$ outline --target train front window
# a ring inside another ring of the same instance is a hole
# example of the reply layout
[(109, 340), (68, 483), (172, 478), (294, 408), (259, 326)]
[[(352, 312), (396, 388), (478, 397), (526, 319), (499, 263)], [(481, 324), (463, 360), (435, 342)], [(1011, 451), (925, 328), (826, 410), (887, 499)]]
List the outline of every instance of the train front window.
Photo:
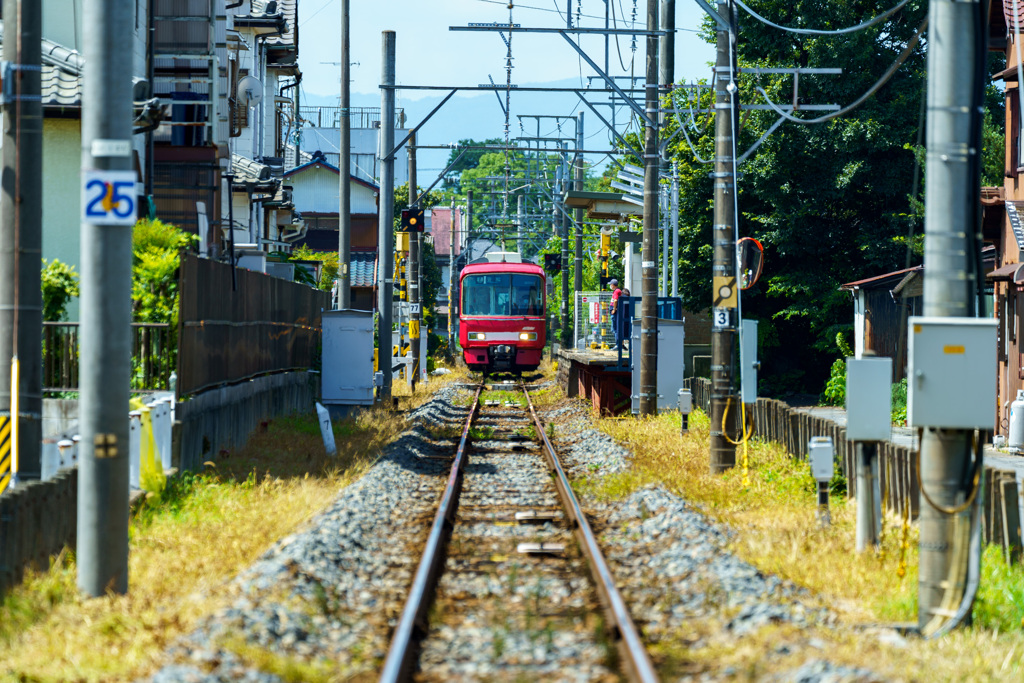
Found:
[(525, 315), (538, 316), (543, 314), (543, 291), (541, 278), (532, 275), (506, 274), (478, 274), (466, 276), (462, 284), (463, 301), (462, 306), (462, 314), (468, 316), (510, 316)]

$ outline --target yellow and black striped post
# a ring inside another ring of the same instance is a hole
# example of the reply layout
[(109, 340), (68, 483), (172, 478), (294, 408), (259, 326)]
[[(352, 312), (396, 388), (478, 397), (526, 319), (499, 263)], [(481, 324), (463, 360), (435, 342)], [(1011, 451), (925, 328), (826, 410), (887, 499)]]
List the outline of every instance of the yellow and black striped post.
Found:
[(9, 485), (12, 475), (13, 464), (12, 457), (11, 420), (9, 416), (0, 416), (0, 493), (3, 493)]

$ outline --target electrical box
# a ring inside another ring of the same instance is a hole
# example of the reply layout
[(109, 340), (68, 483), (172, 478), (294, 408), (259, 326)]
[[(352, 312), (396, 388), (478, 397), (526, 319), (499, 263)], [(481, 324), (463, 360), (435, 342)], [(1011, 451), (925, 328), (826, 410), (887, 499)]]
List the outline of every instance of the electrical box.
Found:
[(831, 437), (812, 437), (808, 445), (808, 458), (810, 462), (813, 477), (820, 482), (831, 481), (834, 471), (834, 450)]
[(847, 358), (846, 395), (847, 424), (846, 429), (848, 439), (858, 441), (888, 441), (891, 435), (892, 359), (885, 357), (866, 357), (864, 358)]
[(372, 311), (345, 310), (324, 311), (322, 315), (322, 403), (329, 408), (333, 405), (372, 405), (374, 401), (374, 323)]
[(686, 389), (679, 389), (678, 394), (678, 407), (681, 414), (686, 415), (692, 413), (692, 393)]
[(741, 399), (743, 403), (748, 404), (756, 403), (757, 398), (757, 387), (758, 371), (760, 364), (757, 357), (757, 332), (758, 322), (754, 320), (742, 320), (740, 334), (741, 390)]
[[(657, 323), (658, 327), (657, 374), (657, 407), (659, 411), (673, 409), (672, 397), (678, 397), (678, 391), (684, 386), (685, 366), (685, 345), (684, 322), (659, 318)], [(641, 324), (637, 319), (633, 324), (630, 346), (632, 405), (632, 414), (638, 414), (640, 407), (640, 370)]]
[(909, 321), (908, 366), (908, 422), (911, 426), (959, 429), (992, 428), (996, 417), (996, 345), (997, 321), (993, 319), (944, 317), (911, 317)]

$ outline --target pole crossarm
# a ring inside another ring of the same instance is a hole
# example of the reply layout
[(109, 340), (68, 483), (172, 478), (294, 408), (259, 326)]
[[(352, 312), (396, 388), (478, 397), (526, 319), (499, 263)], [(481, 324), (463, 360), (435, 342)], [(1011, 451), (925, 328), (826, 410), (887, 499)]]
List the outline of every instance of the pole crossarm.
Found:
[[(408, 133), (387, 155), (385, 159), (390, 160), (394, 160), (396, 152), (403, 147), (410, 138), (414, 136), (419, 129), (431, 119), (433, 115), (439, 111), (456, 93), (457, 89), (452, 89), (445, 98), (433, 108), (424, 118), (421, 122), (411, 129)], [(384, 86), (381, 86), (384, 90)]]
[(540, 33), (546, 34), (563, 33), (607, 35), (644, 36), (661, 36), (666, 35), (666, 31), (650, 31), (645, 29), (615, 28), (567, 27), (554, 28), (546, 27), (524, 27), (520, 24), (482, 23), (472, 23), (467, 26), (449, 26), (449, 30), (453, 32), (499, 32)]
[(592, 69), (602, 78), (612, 91), (619, 95), (623, 99), (645, 124), (651, 124), (652, 120), (647, 115), (643, 108), (621, 88), (615, 83), (615, 79), (606, 74), (565, 31), (559, 31), (563, 37)]
[[(588, 101), (581, 90), (577, 90), (576, 93), (580, 99), (598, 118), (613, 134), (619, 141), (639, 159), (643, 158), (642, 153), (626, 140), (615, 128), (597, 109), (593, 104)], [(583, 150), (578, 153), (585, 153)], [(622, 153), (620, 151), (615, 153)]]

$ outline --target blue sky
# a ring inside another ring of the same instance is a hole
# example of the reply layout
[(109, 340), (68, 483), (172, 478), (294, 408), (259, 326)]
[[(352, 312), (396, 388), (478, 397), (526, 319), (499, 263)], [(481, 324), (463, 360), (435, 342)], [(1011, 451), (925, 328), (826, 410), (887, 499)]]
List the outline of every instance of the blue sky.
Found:
[[(509, 21), (506, 0), (350, 0), (352, 67), (352, 106), (380, 106), (381, 32), (396, 30), (396, 76), (398, 84), (453, 86), (506, 82), (506, 47), (498, 33), (451, 32), (448, 26)], [(304, 75), (301, 94), (304, 104), (336, 106), (339, 85), (340, 33), (340, 0), (299, 0), (300, 64)], [(512, 83), (524, 85), (550, 84), (577, 86), (595, 73), (558, 34), (514, 34), (512, 41), (514, 64)], [(504, 136), (504, 114), (493, 92), (458, 94), (424, 127), (417, 139), (420, 145), (452, 143), (465, 138), (481, 139)], [(682, 82), (709, 78), (715, 48), (696, 37), (703, 13), (693, 0), (677, 0), (676, 81)], [(519, 125), (517, 114), (575, 115), (582, 106), (573, 94), (516, 94), (511, 95), (512, 136), (537, 133)], [(528, 27), (564, 27), (567, 0), (528, 0), (512, 9), (514, 21)], [(614, 75), (643, 75), (645, 56), (644, 39), (639, 37), (634, 59), (629, 36), (610, 41), (610, 72)], [(412, 123), (420, 121), (446, 92), (399, 91), (397, 97)], [(585, 109), (587, 149), (608, 150), (610, 135), (591, 112)], [(604, 27), (605, 0), (582, 0), (580, 24), (585, 27)], [(426, 184), (445, 166), (448, 150), (422, 150), (420, 161)], [(604, 65), (604, 37), (584, 35), (579, 42), (596, 63)], [(619, 27), (630, 26), (634, 0), (612, 0)], [(646, 0), (636, 0), (637, 21), (645, 21)], [(601, 155), (588, 155), (588, 162), (601, 166), (608, 161)], [(548, 121), (541, 134), (557, 133), (557, 124)], [(617, 123), (629, 122), (628, 112), (619, 111)], [(574, 22), (577, 3), (573, 1)]]
[[(505, 1), (489, 0), (351, 0), (351, 47), (354, 60), (352, 93), (377, 94), (380, 75), (381, 31), (396, 30), (396, 68), (398, 84), (471, 85), (488, 82), (488, 75), (504, 83), (506, 47), (495, 33), (462, 33), (449, 31), (449, 26), (486, 22), (507, 22), (509, 13)], [(340, 0), (300, 0), (299, 9), (300, 62), (304, 73), (304, 89), (308, 95), (334, 96), (338, 88), (340, 12)], [(513, 83), (543, 83), (594, 74), (560, 36), (516, 33), (513, 38)], [(677, 29), (677, 39), (676, 80), (687, 80), (711, 75), (707, 63), (714, 58), (713, 47), (699, 40), (694, 32), (699, 26), (702, 12), (693, 0), (677, 0)], [(568, 0), (531, 0), (512, 9), (515, 22), (530, 27), (564, 27), (563, 13)], [(605, 0), (581, 0), (582, 26), (604, 26)], [(611, 43), (613, 73), (628, 73), (631, 53), (629, 37), (620, 37), (618, 46), (627, 70), (621, 69), (614, 39)], [(584, 37), (581, 44), (598, 63), (603, 63), (603, 37)], [(633, 0), (611, 0), (617, 17), (624, 11), (627, 25), (633, 12)], [(642, 39), (638, 41), (634, 67), (639, 75), (643, 72), (644, 48)], [(637, 0), (636, 9), (639, 21), (645, 21), (646, 0)], [(403, 99), (414, 100), (421, 94), (403, 93)]]

